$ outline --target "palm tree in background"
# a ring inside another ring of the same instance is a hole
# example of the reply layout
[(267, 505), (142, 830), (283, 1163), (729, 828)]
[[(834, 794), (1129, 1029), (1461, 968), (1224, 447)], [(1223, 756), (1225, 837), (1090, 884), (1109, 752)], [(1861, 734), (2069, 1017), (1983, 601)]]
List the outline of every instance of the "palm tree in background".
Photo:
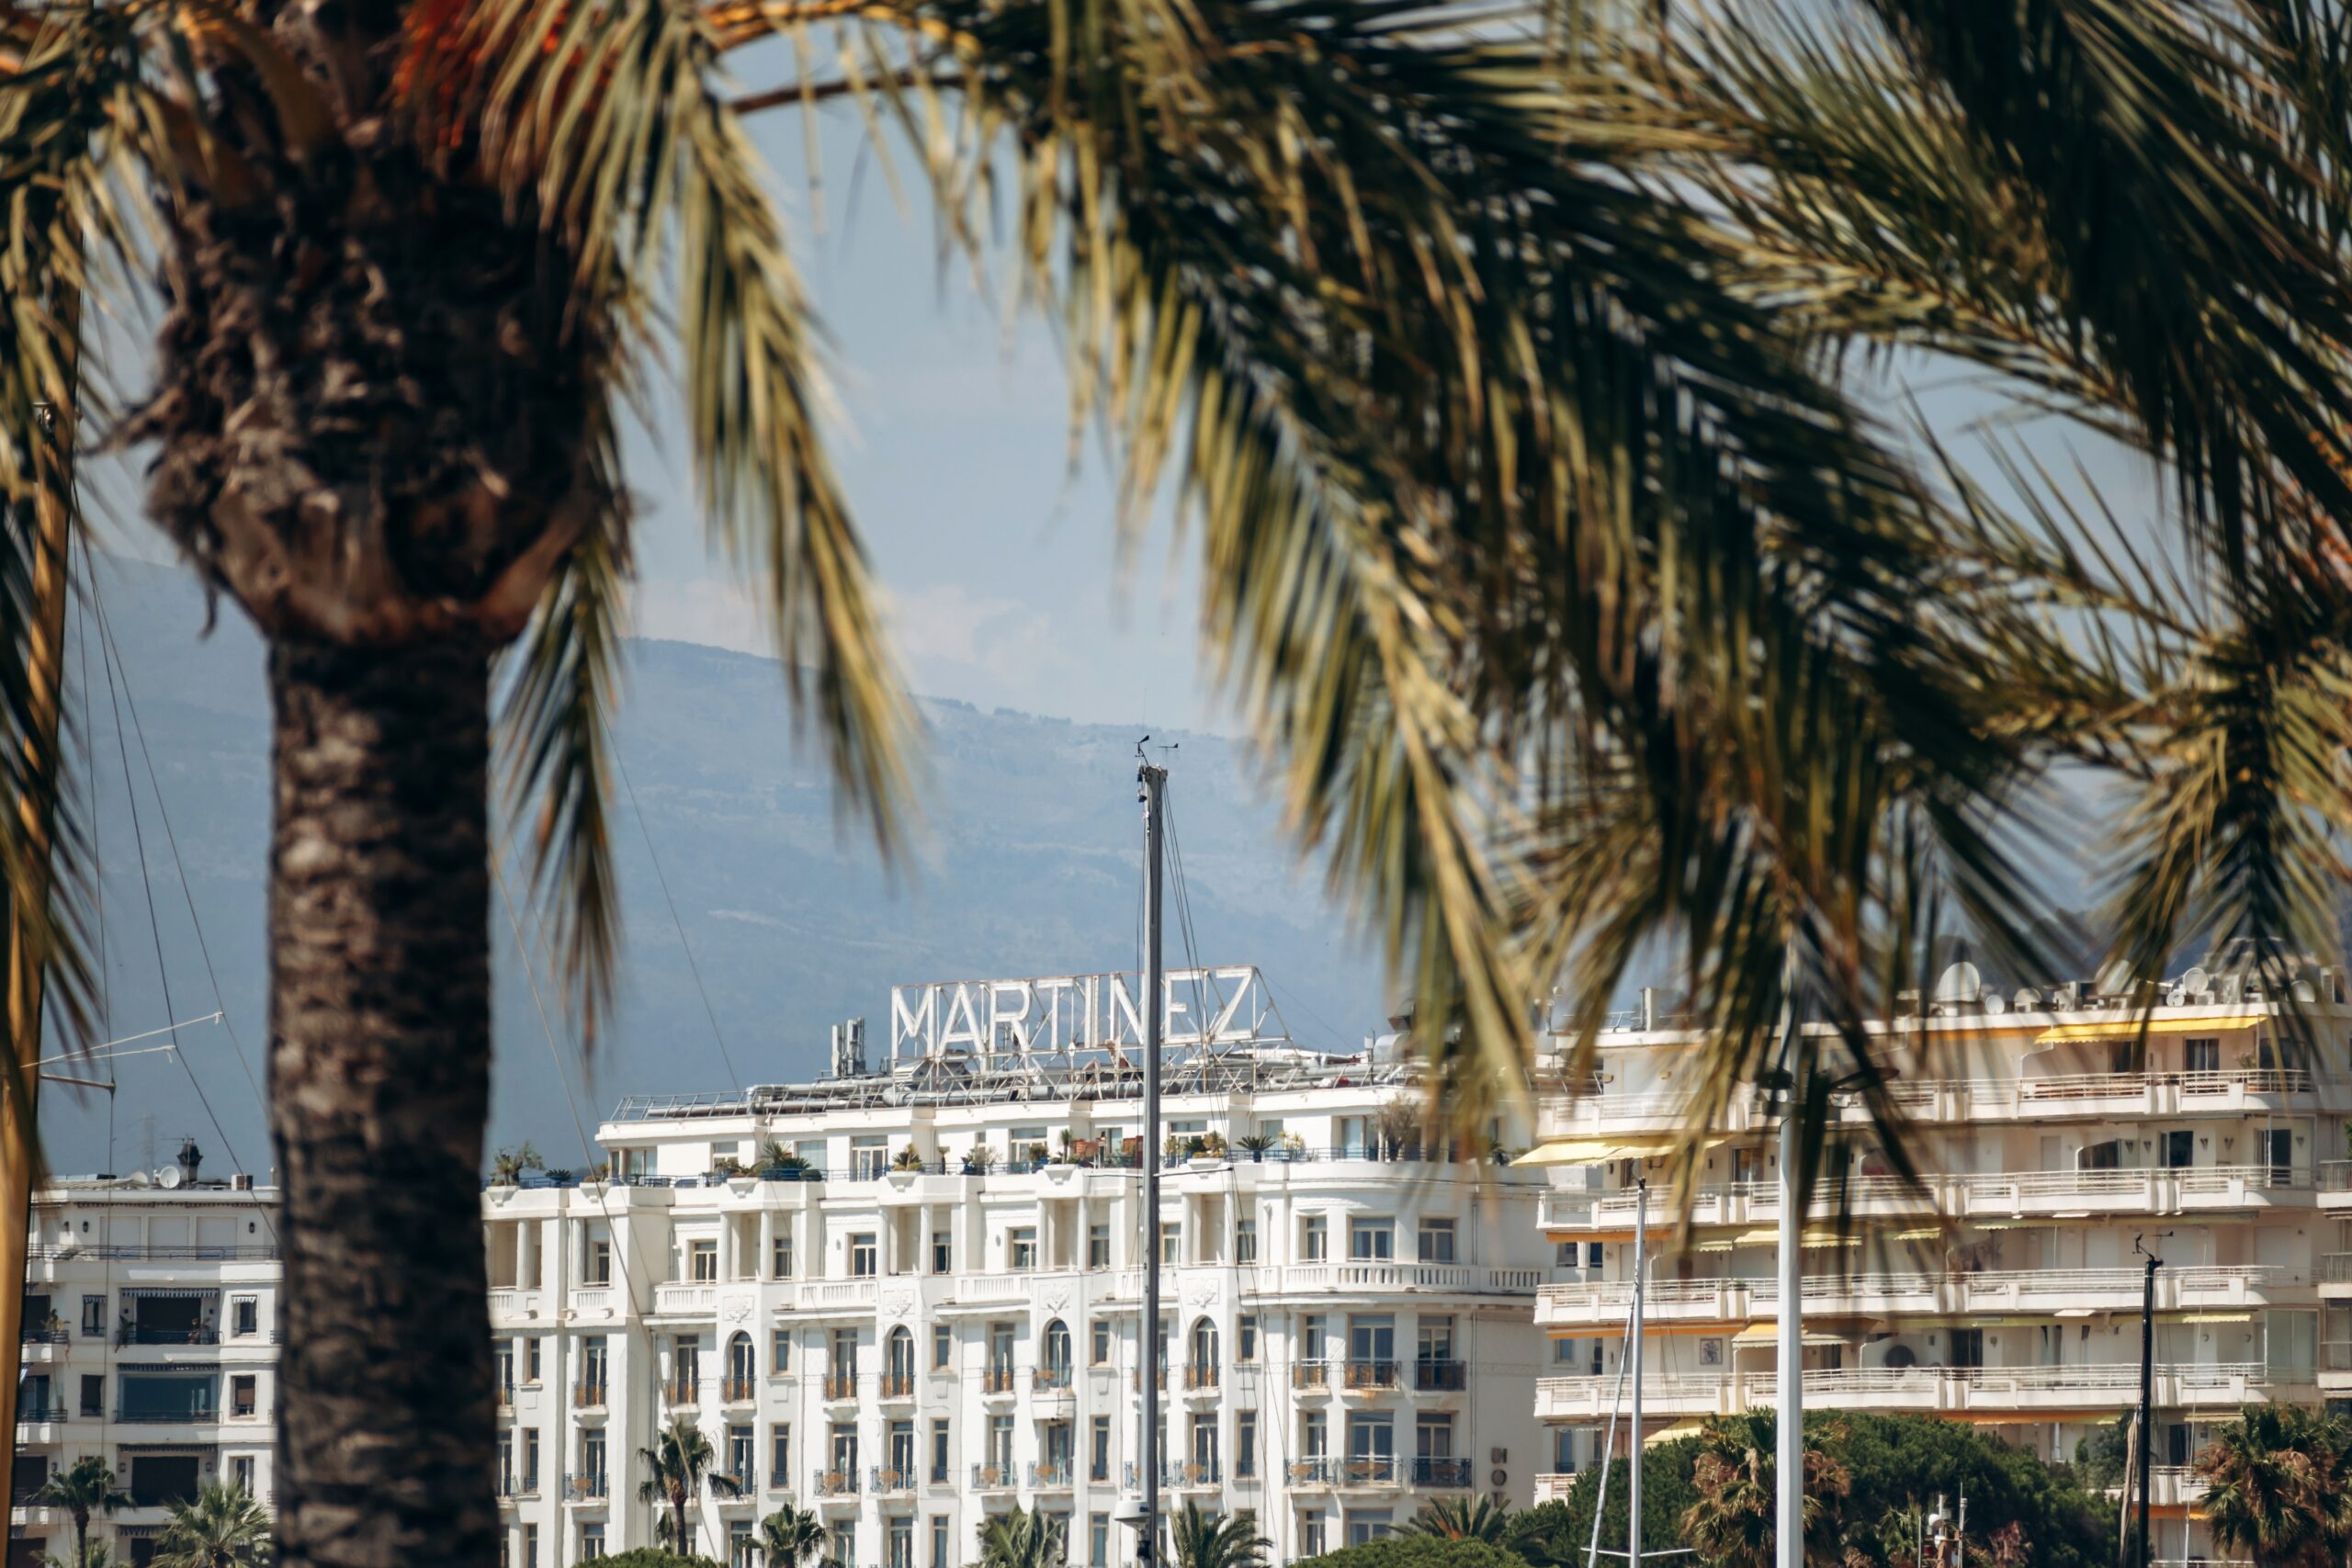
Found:
[[(1912, 1168), (1865, 1020), (1893, 1002), (1952, 922), (2019, 966), (2036, 933), (2034, 784), (2061, 765), (2108, 770), (2140, 804), (2122, 829), (2117, 949), (2143, 972), (2191, 931), (2332, 949), (2352, 617), (2347, 133), (2329, 10), (2316, 0), (1963, 8), (1918, 0), (1607, 7), (1461, 27), (1367, 0), (391, 0), (362, 8), (216, 0), (0, 0), (0, 768), (17, 809), (0, 813), (12, 944), (45, 974), (61, 1032), (86, 1039), (85, 841), (40, 716), (59, 654), (28, 597), (67, 555), (41, 523), (86, 432), (148, 453), (146, 509), (206, 586), (261, 628), (273, 701), (269, 1075), (284, 1262), (279, 1556), (290, 1568), (418, 1556), (486, 1565), (497, 1544), (479, 1180), (487, 1097), (492, 662), (505, 800), (587, 1030), (613, 973), (607, 717), (633, 543), (618, 411), (674, 364), (698, 491), (716, 546), (753, 584), (842, 796), (889, 850), (902, 841), (910, 726), (853, 522), (828, 463), (813, 315), (745, 127), (751, 113), (842, 99), (917, 159), (950, 240), (1008, 267), (1067, 345), (1076, 413), (1114, 438), (1130, 525), (1177, 492), (1203, 552), (1205, 636), (1278, 775), (1294, 831), (1376, 931), (1437, 1084), (1424, 1115), (1475, 1141), (1532, 1059), (1524, 1000), (1569, 976), (1583, 1054), (1638, 953), (1680, 952), (1693, 1021), (1713, 1042), (1687, 1111), (1696, 1137), (1764, 1075), (1786, 1073), (1812, 1169), (1847, 1160), (1832, 1093), (1858, 1095), (1898, 1173)], [(2170, 479), (2158, 528), (2196, 592), (2166, 581), (2022, 460), (1988, 489), (1858, 403), (1839, 371), (1924, 355), (1977, 367), (1995, 396), (2137, 445)], [(153, 342), (85, 331), (153, 303)], [(1828, 1032), (1775, 1032), (1790, 992)], [(1019, 213), (1001, 251), (986, 240), (999, 198)]]
[(156, 1545), (155, 1568), (260, 1568), (269, 1561), (271, 1520), (260, 1502), (236, 1484), (215, 1482), (202, 1484), (195, 1500), (175, 1505), (171, 1518)]
[(978, 1568), (1062, 1568), (1068, 1560), (1067, 1544), (1058, 1522), (1040, 1509), (1023, 1509), (1017, 1506), (1003, 1515), (989, 1515), (982, 1520), (978, 1533), (980, 1554)]
[(1498, 1546), (1510, 1519), (1509, 1502), (1482, 1495), (1455, 1499), (1434, 1499), (1425, 1502), (1413, 1518), (1398, 1528), (1396, 1533), (1453, 1540), (1474, 1540)]
[(760, 1544), (768, 1568), (795, 1568), (822, 1554), (827, 1535), (822, 1520), (814, 1509), (798, 1509), (787, 1504), (760, 1520)]
[(85, 1455), (51, 1476), (28, 1500), (34, 1505), (59, 1507), (67, 1511), (74, 1529), (76, 1563), (87, 1563), (90, 1560), (89, 1526), (94, 1516), (111, 1515), (119, 1508), (134, 1506), (132, 1497), (117, 1485), (115, 1474), (99, 1455)]
[(2352, 1540), (2352, 1424), (2293, 1405), (2262, 1404), (2244, 1406), (2238, 1419), (2219, 1429), (2195, 1461), (2195, 1472), (2210, 1484), (2204, 1506), (2217, 1547), (2249, 1559), (2258, 1568), (2324, 1568), (2342, 1562)]
[(1257, 1512), (1246, 1508), (1225, 1516), (1204, 1513), (1197, 1503), (1189, 1500), (1170, 1518), (1169, 1541), (1176, 1568), (1260, 1568), (1272, 1542), (1259, 1533)]
[(740, 1496), (744, 1489), (734, 1476), (717, 1467), (717, 1452), (710, 1440), (690, 1416), (675, 1416), (651, 1446), (639, 1450), (639, 1462), (646, 1472), (639, 1486), (639, 1497), (664, 1511), (656, 1516), (658, 1530), (669, 1549), (683, 1555), (689, 1553), (691, 1539), (690, 1508), (706, 1488), (720, 1497)]
[[(1714, 1568), (1771, 1568), (1777, 1555), (1775, 1420), (1770, 1415), (1751, 1414), (1709, 1421), (1702, 1433), (1691, 1479), (1700, 1495), (1680, 1521), (1684, 1538), (1702, 1561)], [(1804, 1517), (1806, 1562), (1817, 1568), (1836, 1568), (1843, 1560), (1840, 1511), (1852, 1483), (1844, 1466), (1815, 1442), (1822, 1433), (1807, 1431), (1804, 1449)]]

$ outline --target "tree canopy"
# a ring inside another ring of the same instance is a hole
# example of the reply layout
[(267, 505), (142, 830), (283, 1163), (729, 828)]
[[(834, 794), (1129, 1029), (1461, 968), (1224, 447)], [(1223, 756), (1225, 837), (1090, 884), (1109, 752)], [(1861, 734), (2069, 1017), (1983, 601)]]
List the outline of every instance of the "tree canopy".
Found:
[(1529, 1568), (1525, 1560), (1503, 1548), (1475, 1540), (1417, 1534), (1394, 1534), (1364, 1544), (1340, 1549), (1307, 1561), (1316, 1568)]

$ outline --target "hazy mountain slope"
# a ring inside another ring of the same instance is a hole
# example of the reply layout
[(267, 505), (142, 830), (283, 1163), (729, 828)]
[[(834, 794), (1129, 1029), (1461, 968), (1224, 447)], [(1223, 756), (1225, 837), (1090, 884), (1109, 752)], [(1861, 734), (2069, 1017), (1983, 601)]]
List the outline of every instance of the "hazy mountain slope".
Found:
[[(797, 753), (775, 670), (766, 661), (691, 644), (634, 643), (619, 731), (622, 757), (735, 1070), (725, 1064), (627, 797), (616, 814), (628, 937), (619, 1011), (597, 1046), (583, 1093), (571, 1031), (541, 986), (587, 1127), (627, 1091), (723, 1088), (817, 1071), (830, 1022), (862, 1014), (883, 1037), (893, 982), (1127, 968), (1136, 964), (1139, 859), (1133, 731), (926, 702), (930, 739), (922, 842), (915, 863), (894, 877), (835, 813), (821, 769)], [(96, 843), (103, 861), (111, 1033), (123, 1036), (214, 1010), (213, 991), (127, 710), (118, 732), (113, 704), (133, 697), (222, 998), (255, 1082), (261, 1077), (268, 721), (258, 641), (232, 610), (205, 638), (200, 596), (164, 570), (121, 565), (103, 573), (103, 605), (125, 672), (110, 699), (96, 623), (76, 615), (73, 703), (97, 788)], [(1175, 816), (1203, 960), (1261, 964), (1302, 1041), (1349, 1044), (1379, 1024), (1377, 969), (1343, 940), (1314, 875), (1297, 872), (1232, 742), (1163, 732), (1154, 745), (1173, 740)], [(214, 1117), (247, 1168), (268, 1167), (258, 1105), (222, 1029), (203, 1025), (181, 1033), (187, 1070), (164, 1055), (122, 1059), (109, 1156), (107, 1097), (51, 1094), (43, 1107), (54, 1159), (69, 1171), (150, 1162), (192, 1134), (223, 1165)], [(502, 908), (492, 911), (499, 944), (495, 1141), (535, 1140), (557, 1163), (578, 1162), (579, 1142)], [(152, 935), (124, 781), (126, 752), (156, 918)], [(172, 1006), (157, 976), (159, 937)]]

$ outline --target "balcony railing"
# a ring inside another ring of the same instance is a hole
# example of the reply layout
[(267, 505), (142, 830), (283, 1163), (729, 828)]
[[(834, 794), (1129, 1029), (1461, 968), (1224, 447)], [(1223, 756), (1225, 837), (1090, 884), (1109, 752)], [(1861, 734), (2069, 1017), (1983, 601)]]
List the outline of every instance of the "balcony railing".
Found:
[(70, 1345), (72, 1337), (71, 1331), (63, 1326), (40, 1326), (28, 1325), (21, 1331), (21, 1342), (27, 1344)]
[(820, 1471), (814, 1477), (813, 1494), (820, 1498), (851, 1497), (859, 1495), (859, 1477), (854, 1467), (838, 1470)]
[[(1804, 1374), (1808, 1407), (1897, 1410), (1957, 1414), (2124, 1407), (2137, 1402), (2140, 1367), (2135, 1360), (2059, 1365), (1822, 1369)], [(2251, 1402), (2316, 1400), (2315, 1372), (2301, 1369), (2271, 1369), (2260, 1363), (2182, 1363), (2157, 1364), (2154, 1394), (2159, 1406), (2219, 1410)], [(1772, 1372), (1736, 1374), (1727, 1371), (1706, 1374), (1675, 1374), (1645, 1381), (1645, 1408), (1661, 1416), (1697, 1416), (1772, 1407), (1778, 1382)], [(1536, 1410), (1539, 1420), (1572, 1420), (1587, 1415), (1607, 1416), (1616, 1389), (1614, 1375), (1544, 1378), (1536, 1382)]]
[(1014, 1484), (1014, 1470), (1011, 1464), (975, 1463), (971, 1467), (971, 1485), (975, 1491), (1011, 1489)]
[(574, 1383), (572, 1391), (572, 1402), (575, 1408), (585, 1409), (602, 1408), (606, 1404), (608, 1395), (606, 1383), (601, 1380)]
[(38, 1400), (20, 1399), (16, 1418), (19, 1424), (34, 1424), (61, 1421), (68, 1418), (68, 1407), (64, 1402), (53, 1399), (45, 1402)]
[(1466, 1364), (1459, 1359), (1425, 1358), (1414, 1361), (1414, 1385), (1419, 1391), (1462, 1391), (1466, 1385)]
[(146, 1261), (267, 1262), (280, 1259), (277, 1247), (263, 1245), (239, 1247), (151, 1246), (130, 1244), (51, 1244), (35, 1245), (28, 1249), (28, 1261), (60, 1261), (76, 1259)]
[(1340, 1485), (1394, 1485), (1401, 1479), (1401, 1463), (1396, 1457), (1385, 1455), (1351, 1456), (1338, 1461), (1338, 1479)]
[(216, 1423), (221, 1419), (219, 1409), (209, 1406), (197, 1406), (172, 1408), (130, 1408), (118, 1405), (113, 1417), (117, 1422), (151, 1425), (186, 1425)]
[[(1865, 1272), (1807, 1275), (1801, 1283), (1804, 1301), (1876, 1312), (1930, 1312), (1958, 1315), (1984, 1311), (2031, 1311), (2041, 1306), (2106, 1306), (2111, 1310), (2135, 1310), (2141, 1305), (2145, 1275), (2136, 1268), (1961, 1272)], [(2168, 1268), (2157, 1276), (2157, 1310), (2255, 1304), (2263, 1292), (2299, 1289), (2312, 1283), (2304, 1270), (2285, 1266), (2233, 1265)], [(1645, 1291), (1645, 1306), (1659, 1318), (1736, 1318), (1780, 1298), (1777, 1279), (1714, 1276), (1655, 1281)], [(1537, 1322), (1581, 1321), (1587, 1315), (1621, 1317), (1631, 1298), (1631, 1281), (1585, 1281), (1547, 1285), (1537, 1292)]]
[(219, 1328), (211, 1325), (144, 1325), (134, 1323), (119, 1326), (115, 1340), (116, 1345), (190, 1346), (207, 1346), (219, 1344)]
[(754, 1377), (731, 1375), (721, 1379), (721, 1401), (729, 1404), (752, 1402), (757, 1396), (758, 1382)]
[(1067, 1461), (1034, 1461), (1029, 1468), (1029, 1485), (1033, 1490), (1069, 1490), (1074, 1485), (1074, 1467)]
[(910, 1372), (886, 1372), (879, 1378), (879, 1398), (900, 1400), (915, 1397), (915, 1378)]
[(1330, 1456), (1312, 1456), (1289, 1463), (1285, 1468), (1290, 1484), (1296, 1487), (1329, 1487), (1337, 1483), (1337, 1463)]
[(672, 1405), (695, 1405), (701, 1402), (701, 1379), (678, 1379), (674, 1378), (662, 1384), (664, 1400)]
[(563, 1481), (563, 1495), (566, 1501), (577, 1503), (603, 1500), (607, 1496), (607, 1476), (602, 1470), (585, 1472), (568, 1472)]
[(828, 1401), (845, 1401), (856, 1398), (856, 1374), (853, 1372), (827, 1373), (823, 1379), (823, 1397)]
[(1215, 1364), (1186, 1364), (1182, 1370), (1183, 1388), (1189, 1391), (1214, 1390), (1219, 1386), (1220, 1368)]
[(876, 1495), (893, 1495), (911, 1491), (915, 1484), (915, 1472), (911, 1468), (875, 1466), (869, 1472), (870, 1489)]
[(1350, 1358), (1345, 1363), (1345, 1386), (1351, 1390), (1374, 1390), (1397, 1388), (1400, 1383), (1400, 1364), (1393, 1359)]
[(1188, 1461), (1170, 1461), (1162, 1466), (1162, 1483), (1166, 1486), (1178, 1489), (1198, 1489), (1220, 1484), (1219, 1464), (1214, 1460), (1196, 1460)]
[(1004, 1394), (1015, 1392), (1015, 1372), (1010, 1366), (991, 1366), (984, 1371), (982, 1376), (982, 1393), (989, 1394)]
[(1072, 1385), (1072, 1373), (1069, 1366), (1052, 1367), (1038, 1368), (1033, 1374), (1032, 1381), (1033, 1391), (1043, 1393), (1055, 1393), (1070, 1392)]
[(1411, 1481), (1417, 1486), (1459, 1489), (1470, 1487), (1473, 1483), (1470, 1460), (1464, 1458), (1416, 1456), (1411, 1461)]
[(1329, 1362), (1321, 1360), (1302, 1360), (1294, 1362), (1292, 1368), (1292, 1382), (1295, 1389), (1327, 1389), (1329, 1385)]
[(496, 1478), (496, 1495), (502, 1498), (535, 1497), (538, 1493), (538, 1481), (536, 1474), (519, 1475), (503, 1473)]

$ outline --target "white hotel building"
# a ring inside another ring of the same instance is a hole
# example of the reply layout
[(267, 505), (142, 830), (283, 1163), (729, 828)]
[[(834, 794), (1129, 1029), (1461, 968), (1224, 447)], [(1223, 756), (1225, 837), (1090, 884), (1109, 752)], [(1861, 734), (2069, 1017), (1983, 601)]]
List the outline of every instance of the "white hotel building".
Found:
[(178, 1166), (130, 1178), (61, 1179), (34, 1197), (25, 1295), (23, 1361), (13, 1452), (14, 1493), (7, 1568), (35, 1568), (47, 1551), (71, 1556), (71, 1522), (62, 1509), (24, 1506), (50, 1474), (86, 1454), (103, 1454), (132, 1504), (94, 1527), (94, 1539), (112, 1542), (114, 1561), (144, 1568), (173, 1503), (191, 1497), (203, 1481), (233, 1481), (266, 1502), (272, 1491), (278, 1255), (273, 1225), (276, 1193), (241, 1178), (205, 1181), (192, 1146)]
[[(1985, 996), (1962, 965), (1923, 1008), (1879, 1031), (1896, 1100), (1913, 1125), (1928, 1182), (1910, 1190), (1867, 1153), (1835, 1170), (1807, 1224), (1803, 1267), (1804, 1401), (1809, 1409), (1934, 1413), (1986, 1426), (2048, 1460), (2071, 1460), (2085, 1435), (2138, 1404), (2144, 1248), (2163, 1259), (2154, 1288), (2156, 1554), (2191, 1558), (2207, 1550), (2189, 1461), (2210, 1425), (2251, 1401), (2315, 1402), (2352, 1392), (2352, 1226), (2321, 1211), (2346, 1200), (2345, 1127), (2352, 1014), (2339, 973), (2310, 970), (2298, 984), (2315, 1043), (2307, 1052), (2280, 1029), (2281, 1004), (2249, 980), (2194, 971), (2160, 987), (2143, 1038), (2137, 996), (2103, 997), (2089, 984)], [(1630, 1294), (1634, 1181), (1646, 1177), (1654, 1196), (1645, 1356), (1645, 1435), (1686, 1430), (1706, 1415), (1771, 1406), (1779, 1313), (1776, 1118), (1749, 1100), (1736, 1105), (1704, 1159), (1688, 1229), (1678, 1234), (1666, 1196), (1673, 1173), (1657, 1153), (1680, 1123), (1702, 1040), (1665, 1021), (1634, 1016), (1603, 1034), (1593, 1081), (1543, 1106), (1544, 1153), (1563, 1184), (1544, 1198), (1544, 1234), (1593, 1272), (1538, 1291), (1536, 1321), (1555, 1343), (1534, 1407), (1551, 1431), (1546, 1495), (1593, 1457), (1600, 1428), (1611, 1419)]]
[[(509, 1393), (501, 1409), (502, 1487), (513, 1562), (565, 1563), (653, 1540), (655, 1509), (637, 1497), (638, 1451), (678, 1415), (700, 1425), (742, 1495), (696, 1501), (696, 1548), (742, 1562), (758, 1519), (786, 1501), (821, 1513), (836, 1561), (875, 1568), (956, 1568), (974, 1560), (982, 1519), (1019, 1505), (1065, 1520), (1072, 1563), (1098, 1568), (1133, 1559), (1118, 1505), (1137, 1495), (1139, 1325), (1145, 1240), (1137, 1151), (1140, 1077), (1130, 1057), (1032, 1034), (987, 1053), (950, 1040), (900, 1038), (889, 1065), (869, 1070), (853, 1037), (829, 1079), (725, 1094), (629, 1100), (599, 1132), (616, 1175), (605, 1184), (493, 1188), (485, 1194), (493, 1330)], [(1528, 1392), (1544, 1350), (1532, 1309), (1554, 1253), (1536, 1224), (1543, 1172), (1453, 1162), (1385, 1134), (1421, 1090), (1382, 1044), (1345, 1058), (1296, 1050), (1257, 1014), (1172, 1051), (1162, 1107), (1168, 1135), (1227, 1150), (1164, 1163), (1158, 1241), (1163, 1260), (1163, 1508), (1255, 1509), (1276, 1560), (1306, 1556), (1404, 1522), (1426, 1498), (1496, 1493), (1524, 1505), (1542, 1463)], [(713, 1173), (760, 1166), (778, 1145), (808, 1168), (768, 1175)]]

